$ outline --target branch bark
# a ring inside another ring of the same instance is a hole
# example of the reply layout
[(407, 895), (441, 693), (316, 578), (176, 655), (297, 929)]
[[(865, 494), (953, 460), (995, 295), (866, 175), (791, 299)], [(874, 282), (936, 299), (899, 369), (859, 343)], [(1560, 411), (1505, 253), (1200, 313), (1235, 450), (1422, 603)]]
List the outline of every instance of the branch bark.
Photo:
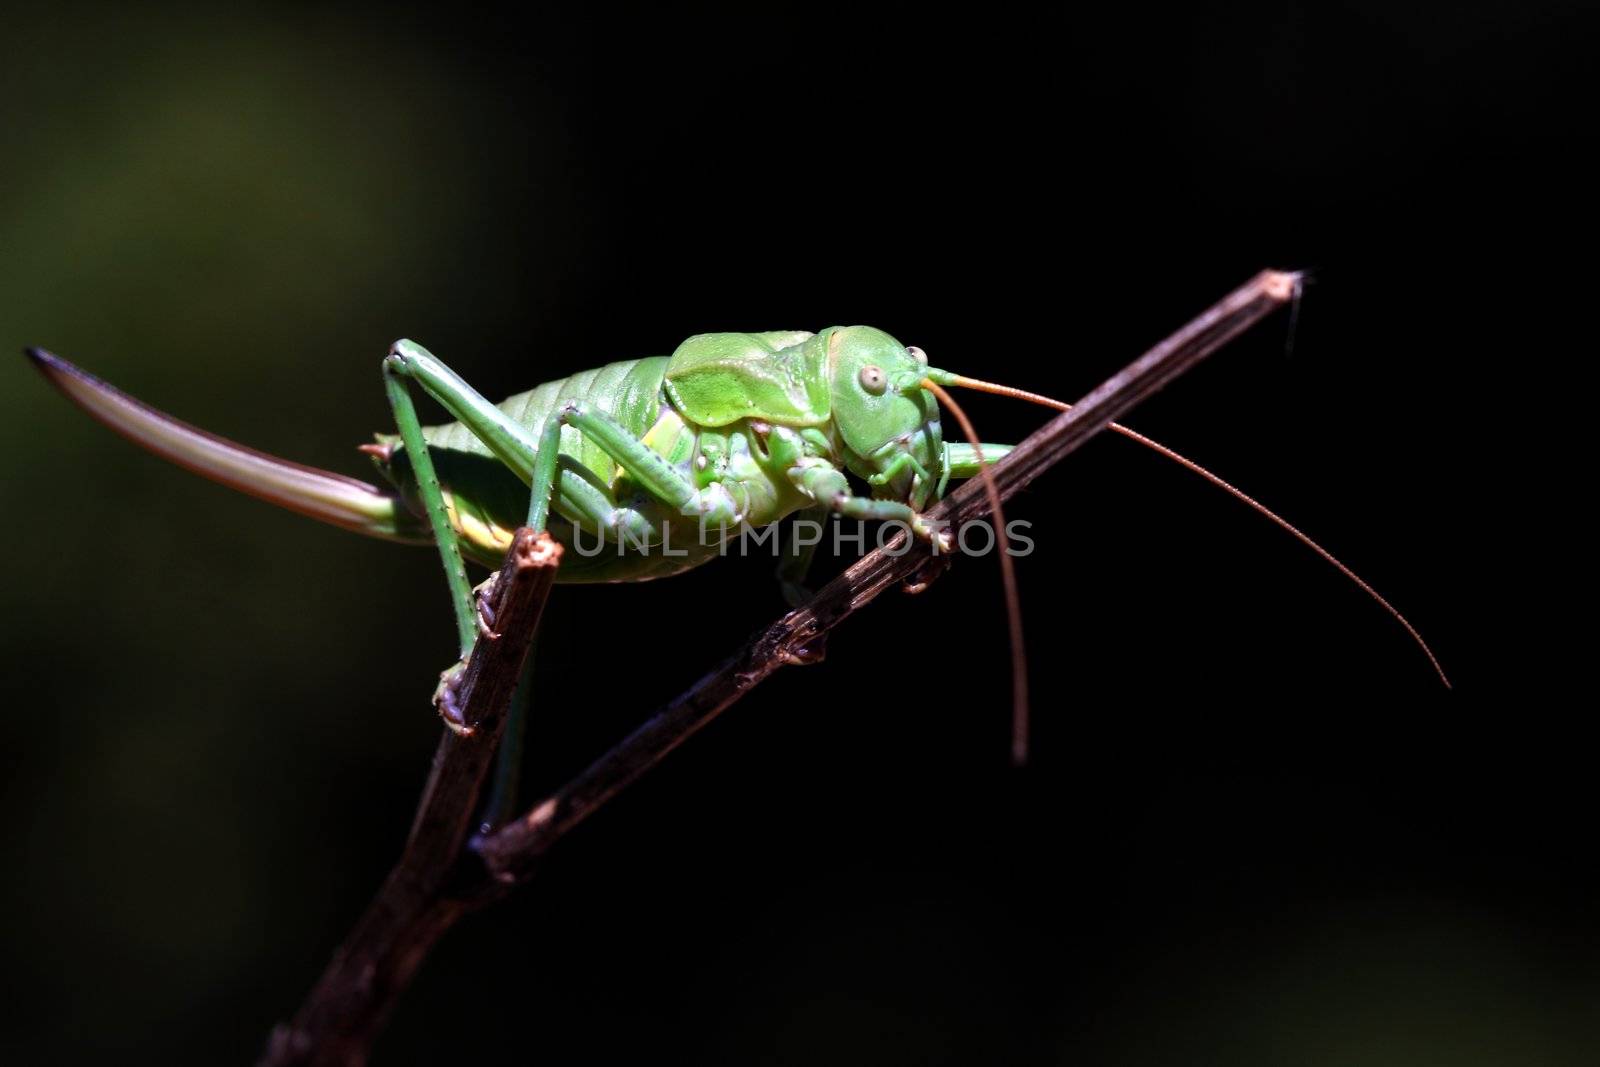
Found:
[[(931, 582), (952, 558), (902, 550), (903, 540), (871, 553), (821, 590), (812, 600), (769, 626), (557, 792), (495, 831), (467, 837), (504, 717), (559, 559), (559, 546), (520, 530), (495, 590), (500, 641), (480, 641), (469, 665), (464, 699), (468, 721), (479, 725), (470, 739), (446, 733), (402, 859), (290, 1024), (275, 1029), (262, 1064), (271, 1067), (293, 1064), (359, 1066), (393, 1006), (433, 945), (463, 912), (495, 901), (528, 878), (555, 842), (783, 665), (813, 659), (827, 633), (898, 582)], [(1007, 500), (1128, 410), (1293, 297), (1300, 279), (1293, 274), (1265, 270), (1083, 398), (1079, 403), (1027, 438), (992, 471), (1001, 497)], [(930, 514), (956, 527), (989, 514), (985, 495), (976, 479), (959, 488)], [(536, 551), (544, 552), (540, 564), (519, 562)]]
[(393, 1005), (435, 943), (467, 908), (455, 885), (464, 879), (461, 862), (513, 693), (559, 565), (562, 548), (547, 535), (518, 530), (488, 600), (500, 638), (479, 638), (469, 659), (458, 697), (470, 734), (444, 731), (403, 853), (370, 906), (338, 951), (292, 1021), (275, 1028), (262, 1061), (264, 1067), (361, 1064)]

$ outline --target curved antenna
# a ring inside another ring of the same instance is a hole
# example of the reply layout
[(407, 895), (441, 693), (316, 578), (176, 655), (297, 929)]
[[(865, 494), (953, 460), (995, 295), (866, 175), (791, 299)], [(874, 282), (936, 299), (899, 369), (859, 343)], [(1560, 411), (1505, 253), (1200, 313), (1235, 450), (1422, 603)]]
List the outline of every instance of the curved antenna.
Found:
[[(1453, 687), (1437, 657), (1420, 633), (1405, 616), (1367, 582), (1330, 552), (1302, 531), (1254, 498), (1204, 467), (1151, 438), (1113, 421), (1107, 428), (1148, 448), (1179, 464), (1240, 501), (1284, 530), (1338, 570), (1378, 604), (1402, 626), (1426, 656), (1446, 689)], [(1012, 387), (948, 373), (945, 381), (949, 384), (1030, 402), (1062, 411), (1070, 410), (1072, 405), (1043, 395)]]
[(974, 449), (990, 507), (1000, 531), (995, 536), (995, 544), (999, 545), (1002, 581), (1006, 603), (1012, 666), (1013, 715), (1012, 758), (1014, 766), (1026, 764), (1029, 742), (1029, 712), (1027, 667), (1019, 592), (1011, 556), (1004, 543), (1006, 527), (1001, 498), (983, 453), (982, 443), (968, 417), (946, 390), (930, 378), (924, 378), (919, 384), (950, 410)]

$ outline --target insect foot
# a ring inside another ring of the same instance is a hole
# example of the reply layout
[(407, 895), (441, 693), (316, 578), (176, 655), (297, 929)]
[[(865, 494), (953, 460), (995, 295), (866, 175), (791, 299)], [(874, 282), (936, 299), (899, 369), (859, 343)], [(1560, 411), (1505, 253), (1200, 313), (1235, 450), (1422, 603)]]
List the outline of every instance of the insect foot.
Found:
[(495, 610), (492, 602), (498, 577), (498, 571), (474, 588), (475, 620), (477, 631), (480, 636), (488, 640), (498, 640), (501, 634), (494, 629), (495, 617)]
[(461, 688), (464, 681), (467, 662), (463, 659), (441, 673), (440, 678), (433, 695), (433, 704), (447, 727), (456, 734), (463, 737), (473, 736), (474, 728), (466, 722), (461, 697)]
[(919, 514), (914, 517), (911, 524), (913, 532), (919, 537), (928, 541), (934, 548), (935, 555), (948, 555), (955, 547), (955, 538), (947, 522), (940, 520), (930, 522)]

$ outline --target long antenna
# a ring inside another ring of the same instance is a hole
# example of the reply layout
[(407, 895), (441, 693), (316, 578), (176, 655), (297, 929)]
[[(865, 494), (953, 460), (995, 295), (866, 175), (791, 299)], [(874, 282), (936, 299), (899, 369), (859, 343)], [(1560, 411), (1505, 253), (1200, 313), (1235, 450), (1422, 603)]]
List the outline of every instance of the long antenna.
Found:
[(999, 545), (1002, 581), (1006, 603), (1012, 664), (1013, 718), (1012, 759), (1015, 766), (1023, 766), (1027, 761), (1029, 734), (1028, 678), (1020, 600), (1012, 559), (1004, 541), (1006, 529), (1001, 497), (983, 453), (982, 442), (964, 411), (938, 383), (925, 378), (920, 384), (931, 392), (939, 402), (950, 410), (975, 451), (980, 472), (998, 530), (994, 543)]
[[(1146, 447), (1179, 464), (1232, 496), (1280, 527), (1338, 570), (1377, 603), (1401, 625), (1423, 652), (1446, 688), (1453, 688), (1437, 657), (1417, 629), (1386, 599), (1367, 582), (1330, 552), (1302, 531), (1254, 498), (1199, 464), (1151, 438), (1113, 421), (1107, 425), (1109, 429)], [(949, 384), (1033, 403), (1063, 411), (1070, 410), (1072, 405), (1043, 395), (1008, 386), (949, 373), (946, 379)]]

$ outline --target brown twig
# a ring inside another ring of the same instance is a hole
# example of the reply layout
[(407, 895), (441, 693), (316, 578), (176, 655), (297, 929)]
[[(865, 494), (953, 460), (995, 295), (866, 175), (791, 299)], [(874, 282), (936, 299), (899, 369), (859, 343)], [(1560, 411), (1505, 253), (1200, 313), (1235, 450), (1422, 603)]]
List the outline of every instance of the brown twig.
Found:
[[(494, 901), (530, 875), (538, 861), (558, 839), (781, 666), (811, 659), (829, 631), (896, 583), (927, 584), (948, 565), (950, 557), (903, 550), (903, 540), (865, 556), (806, 603), (771, 625), (561, 789), (520, 817), (463, 847), (514, 684), (554, 572), (554, 562), (528, 576), (514, 566), (515, 545), (496, 590), (501, 641), (480, 642), (469, 667), (466, 697), (470, 721), (481, 723), (474, 737), (464, 740), (445, 735), (405, 855), (291, 1023), (276, 1030), (263, 1064), (362, 1064), (371, 1040), (432, 945), (464, 911)], [(1291, 298), (1299, 281), (1294, 274), (1266, 271), (1256, 276), (1032, 435), (992, 469), (1002, 499), (1009, 499), (1112, 421)], [(982, 487), (968, 482), (929, 515), (956, 527), (989, 514)], [(544, 581), (542, 589), (529, 590), (527, 581)], [(523, 576), (508, 585), (507, 572)]]
[(477, 641), (460, 684), (459, 700), (471, 733), (444, 732), (402, 856), (291, 1022), (274, 1029), (262, 1065), (351, 1065), (364, 1063), (370, 1043), (383, 1026), (388, 1013), (435, 942), (468, 907), (454, 886), (461, 878), (460, 864), (511, 698), (559, 564), (562, 550), (548, 535), (518, 530), (488, 600), (500, 638)]

